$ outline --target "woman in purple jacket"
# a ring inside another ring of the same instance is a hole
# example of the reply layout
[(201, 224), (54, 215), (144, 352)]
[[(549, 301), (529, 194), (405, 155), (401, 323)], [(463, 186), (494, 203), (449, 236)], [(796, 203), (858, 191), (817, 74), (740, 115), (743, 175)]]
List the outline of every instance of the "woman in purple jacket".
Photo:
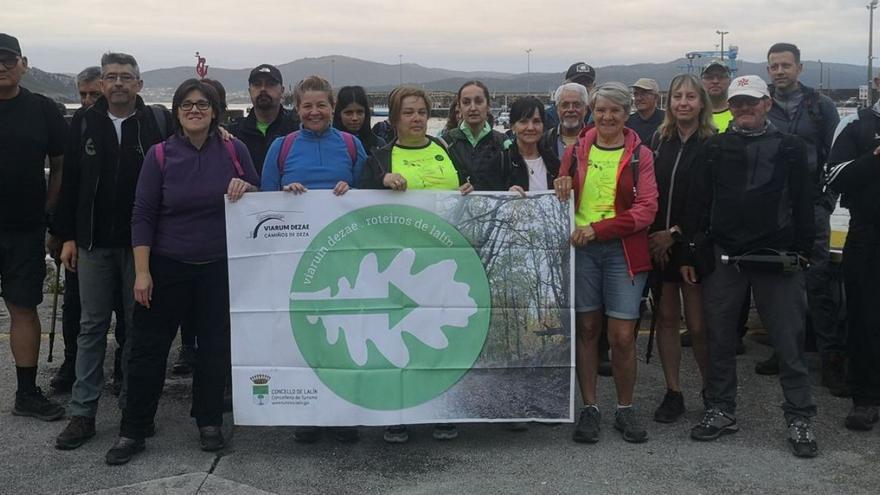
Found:
[(216, 89), (201, 81), (190, 78), (177, 89), (173, 98), (172, 113), (177, 119), (178, 131), (167, 140), (152, 147), (146, 155), (138, 181), (132, 218), (132, 239), (136, 273), (134, 296), (136, 303), (128, 364), (128, 399), (123, 411), (119, 439), (106, 455), (107, 464), (124, 464), (145, 447), (144, 438), (152, 435), (154, 418), (164, 382), (168, 352), (181, 320), (191, 314), (199, 346), (193, 377), (193, 395), (191, 413), (199, 428), (201, 449), (207, 451), (221, 450), (225, 443), (221, 433), (224, 385), (229, 368), (230, 351), (228, 281), (224, 204), (224, 193), (232, 201), (238, 200), (247, 191), (256, 191), (259, 180), (245, 145), (237, 140), (223, 140), (217, 131), (221, 105)]

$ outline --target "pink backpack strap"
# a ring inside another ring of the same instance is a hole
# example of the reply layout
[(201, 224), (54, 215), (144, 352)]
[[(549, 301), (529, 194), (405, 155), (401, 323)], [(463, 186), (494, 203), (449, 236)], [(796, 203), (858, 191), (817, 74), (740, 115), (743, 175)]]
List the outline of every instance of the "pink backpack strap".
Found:
[(357, 163), (357, 151), (353, 135), (349, 133), (343, 131), (341, 132), (343, 140), (344, 141), (353, 166)]
[(299, 130), (294, 132), (287, 134), (284, 139), (279, 153), (277, 162), (279, 174), (279, 180), (283, 176), (286, 160), (291, 151), (293, 145), (299, 134)]
[(233, 164), (239, 177), (239, 178), (243, 178), (245, 175), (239, 159), (237, 151), (233, 140), (229, 139), (224, 141), (225, 146), (233, 162)]
[(157, 144), (155, 150), (155, 156), (159, 166), (160, 171), (164, 176), (165, 168), (165, 151), (164, 147), (165, 143), (164, 141)]

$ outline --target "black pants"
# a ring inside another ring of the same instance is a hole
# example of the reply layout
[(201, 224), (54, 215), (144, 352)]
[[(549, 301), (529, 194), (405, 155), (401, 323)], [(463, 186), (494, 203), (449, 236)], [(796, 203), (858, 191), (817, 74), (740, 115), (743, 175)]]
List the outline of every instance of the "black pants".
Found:
[(847, 340), (849, 357), (848, 380), (854, 404), (859, 406), (880, 405), (880, 310), (880, 292), (876, 286), (880, 277), (880, 230), (876, 229), (856, 230), (851, 228), (844, 249), (843, 268), (847, 303), (848, 333)]
[(803, 272), (775, 273), (720, 264), (721, 249), (716, 246), (716, 269), (702, 280), (704, 314), (708, 332), (709, 370), (705, 393), (708, 407), (716, 407), (729, 414), (736, 414), (737, 383), (736, 350), (738, 338), (737, 317), (741, 311), (747, 287), (751, 286), (758, 313), (765, 325), (780, 362), (780, 382), (785, 400), (782, 408), (788, 421), (796, 417), (812, 417), (816, 415), (816, 406), (812, 393), (809, 374), (803, 351), (806, 299), (804, 276)]
[[(64, 277), (64, 289), (62, 311), (62, 335), (64, 343), (64, 360), (71, 367), (75, 366), (77, 351), (77, 338), (80, 332), (80, 326), (81, 312), (78, 276), (76, 272), (65, 270)], [(116, 323), (114, 331), (117, 347), (114, 362), (114, 374), (117, 378), (121, 378), (121, 356), (126, 334), (125, 317), (121, 292), (121, 281), (117, 281), (120, 289), (115, 305), (114, 313), (116, 318)]]
[(194, 332), (198, 341), (197, 360), (193, 375), (193, 394), (191, 416), (195, 418), (198, 426), (220, 426), (222, 422), (224, 388), (230, 365), (230, 334), (227, 263), (226, 259), (206, 264), (187, 264), (153, 254), (150, 259), (150, 268), (154, 285), (150, 309), (136, 304), (134, 315), (134, 327), (130, 333), (130, 349), (127, 404), (123, 411), (120, 434), (129, 438), (142, 439), (146, 430), (153, 422), (164, 384), (168, 353), (181, 321), (191, 314), (193, 318)]

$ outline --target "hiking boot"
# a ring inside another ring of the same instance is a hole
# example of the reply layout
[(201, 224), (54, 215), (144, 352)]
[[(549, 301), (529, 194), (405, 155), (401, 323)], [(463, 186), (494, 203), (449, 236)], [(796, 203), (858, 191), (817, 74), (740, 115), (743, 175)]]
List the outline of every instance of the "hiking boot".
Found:
[(634, 407), (618, 408), (615, 414), (614, 428), (621, 432), (624, 440), (631, 443), (643, 443), (648, 439), (646, 430), (636, 416), (636, 412)]
[(738, 426), (734, 417), (716, 408), (711, 408), (706, 410), (703, 417), (699, 423), (691, 429), (691, 438), (700, 441), (709, 441), (714, 440), (722, 435), (734, 433), (738, 431)]
[(667, 390), (662, 402), (656, 410), (654, 414), (654, 421), (662, 423), (673, 423), (686, 412), (685, 411), (683, 396), (680, 391)]
[(68, 424), (65, 428), (56, 438), (56, 448), (62, 450), (72, 450), (78, 448), (95, 435), (95, 418), (91, 417), (77, 416), (72, 416)]
[(878, 421), (880, 417), (877, 406), (853, 406), (845, 419), (845, 425), (847, 429), (858, 431), (870, 431)]
[(75, 371), (73, 361), (65, 360), (59, 368), (54, 376), (50, 380), (49, 384), (55, 393), (66, 393), (70, 392), (75, 381)]
[(408, 440), (408, 427), (404, 425), (396, 425), (392, 426), (386, 427), (383, 437), (384, 441), (388, 443), (406, 443)]
[(38, 387), (31, 392), (16, 392), (15, 403), (12, 412), (13, 415), (34, 417), (43, 421), (53, 421), (62, 418), (65, 412), (63, 407), (53, 401), (46, 398), (41, 389)]
[(340, 427), (335, 429), (335, 437), (338, 442), (345, 443), (357, 443), (360, 439), (359, 431), (357, 427)]
[(458, 437), (458, 430), (454, 424), (436, 424), (434, 427), (433, 433), (432, 435), (435, 440), (443, 441), (450, 440), (454, 439)]
[(199, 428), (200, 441), (199, 439), (201, 451), (212, 452), (220, 450), (225, 446), (225, 441), (220, 426), (204, 426)]
[(181, 345), (179, 349), (178, 356), (172, 367), (172, 374), (177, 375), (187, 375), (192, 373), (196, 358), (196, 351), (193, 345)]
[(815, 457), (818, 453), (818, 449), (809, 419), (805, 418), (795, 418), (788, 424), (789, 435), (788, 442), (791, 449), (795, 456), (805, 458), (810, 458)]
[(145, 444), (144, 440), (138, 440), (120, 436), (116, 442), (106, 454), (105, 459), (106, 463), (110, 465), (120, 465), (125, 464), (130, 461), (133, 456), (145, 449)]
[(603, 351), (605, 352), (599, 351), (599, 361), (598, 365), (597, 370), (599, 376), (608, 377), (613, 377), (613, 370), (611, 362), (609, 356), (608, 350)]
[(766, 376), (779, 374), (779, 363), (777, 354), (774, 352), (767, 360), (758, 362), (755, 366), (755, 372), (760, 375), (764, 375)]
[(298, 443), (310, 444), (318, 441), (321, 435), (321, 431), (318, 427), (312, 426), (300, 426), (295, 429), (294, 436), (294, 440)]
[(847, 397), (850, 395), (845, 376), (846, 361), (845, 356), (841, 353), (831, 352), (822, 360), (821, 379), (821, 384), (828, 389), (831, 394), (836, 397)]
[(680, 343), (681, 347), (692, 347), (692, 337), (690, 331), (691, 330), (686, 330), (680, 334)]
[(599, 438), (601, 414), (598, 408), (594, 406), (585, 406), (581, 411), (573, 433), (573, 441), (580, 443), (594, 443), (598, 442)]

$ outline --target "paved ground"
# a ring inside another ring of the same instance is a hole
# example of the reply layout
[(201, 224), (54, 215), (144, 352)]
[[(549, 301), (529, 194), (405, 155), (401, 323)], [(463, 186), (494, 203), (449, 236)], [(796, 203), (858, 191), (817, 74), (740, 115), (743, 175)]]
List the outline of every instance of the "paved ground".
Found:
[[(382, 442), (380, 428), (364, 429), (362, 442), (348, 447), (328, 438), (308, 447), (294, 443), (292, 428), (232, 427), (233, 419), (228, 415), (225, 430), (231, 444), (218, 455), (199, 451), (196, 428), (188, 415), (189, 379), (169, 378), (157, 418), (158, 435), (148, 441), (147, 450), (126, 466), (107, 467), (102, 458), (116, 436), (119, 416), (111, 396), (102, 399), (96, 437), (78, 450), (65, 452), (54, 449), (54, 438), (66, 422), (45, 423), (10, 415), (15, 380), (7, 333), (0, 334), (0, 494), (81, 493), (122, 494), (244, 494), (277, 493), (315, 494), (426, 493), (757, 493), (876, 494), (880, 479), (880, 430), (858, 435), (841, 427), (849, 403), (816, 389), (821, 412), (815, 423), (821, 452), (817, 459), (798, 460), (789, 453), (784, 438), (780, 390), (776, 378), (756, 376), (752, 371), (755, 362), (768, 354), (767, 347), (747, 339), (748, 353), (740, 359), (740, 432), (709, 444), (691, 442), (687, 431), (700, 417), (696, 371), (689, 354), (685, 360), (687, 418), (670, 426), (648, 421), (665, 390), (658, 360), (640, 364), (636, 403), (649, 427), (650, 442), (640, 445), (626, 444), (612, 427), (613, 385), (609, 378), (600, 381), (603, 428), (601, 443), (588, 447), (570, 441), (571, 426), (531, 426), (528, 432), (514, 434), (494, 425), (464, 425), (459, 439), (444, 444), (432, 441), (428, 427), (416, 427), (409, 445), (388, 445)], [(39, 382), (44, 388), (58, 363), (44, 365), (48, 339), (44, 337)], [(0, 332), (9, 332), (5, 312), (0, 309)], [(55, 356), (61, 360), (60, 325)], [(41, 312), (48, 329), (48, 308)], [(646, 340), (644, 334), (638, 342), (643, 351)]]

